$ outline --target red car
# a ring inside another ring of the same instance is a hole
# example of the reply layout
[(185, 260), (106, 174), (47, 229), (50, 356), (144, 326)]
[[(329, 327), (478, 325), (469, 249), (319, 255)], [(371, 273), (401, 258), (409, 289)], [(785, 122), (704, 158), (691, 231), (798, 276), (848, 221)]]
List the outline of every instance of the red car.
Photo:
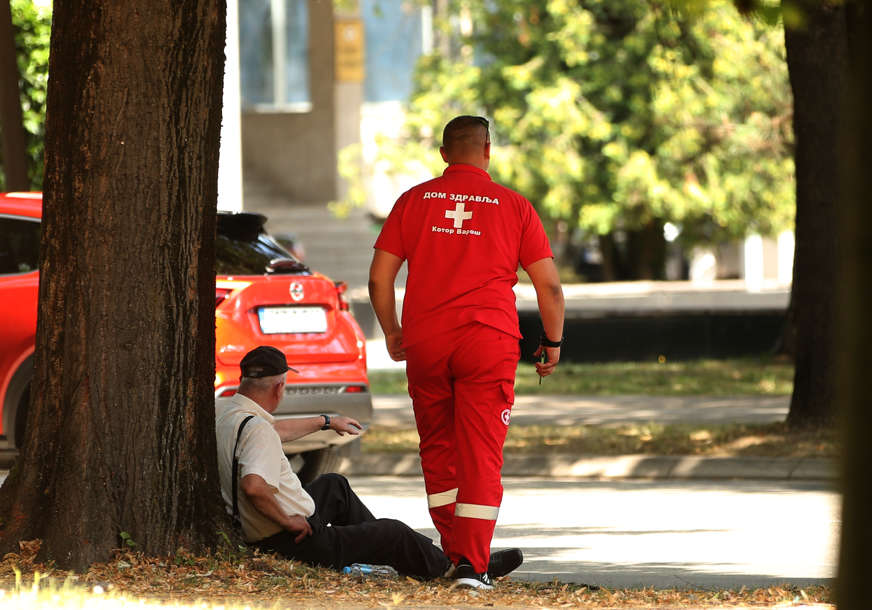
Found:
[[(285, 398), (274, 414), (278, 418), (316, 415), (322, 413), (348, 415), (367, 425), (373, 416), (366, 367), (365, 338), (343, 297), (345, 286), (311, 270), (288, 252), (262, 228), (267, 218), (255, 213), (222, 213), (218, 214), (216, 250), (216, 397), (235, 394), (241, 357), (256, 345), (267, 344), (279, 347), (299, 374), (289, 373)], [(18, 447), (23, 437), (32, 374), (37, 309), (39, 232), (42, 206), (40, 193), (0, 194), (0, 319), (4, 320), (0, 332), (0, 404), (2, 408), (2, 442), (8, 447)], [(336, 469), (341, 458), (352, 453), (351, 437), (324, 430), (285, 445), (285, 450), (304, 483), (320, 473)]]

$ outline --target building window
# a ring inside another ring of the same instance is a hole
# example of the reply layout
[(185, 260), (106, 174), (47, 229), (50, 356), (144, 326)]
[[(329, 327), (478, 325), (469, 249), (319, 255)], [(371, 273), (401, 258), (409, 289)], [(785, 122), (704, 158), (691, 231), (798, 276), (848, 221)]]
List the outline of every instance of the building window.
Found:
[(270, 111), (305, 112), (311, 110), (309, 82), (308, 28), (308, 11), (307, 0), (239, 0), (240, 48), (240, 74), (243, 108)]
[(407, 101), (412, 91), (414, 69), (417, 61), (422, 53), (430, 52), (432, 44), (426, 40), (433, 35), (429, 7), (422, 7), (409, 0), (361, 0), (360, 8), (365, 24), (366, 51), (365, 56), (365, 81), (364, 94), (366, 102)]

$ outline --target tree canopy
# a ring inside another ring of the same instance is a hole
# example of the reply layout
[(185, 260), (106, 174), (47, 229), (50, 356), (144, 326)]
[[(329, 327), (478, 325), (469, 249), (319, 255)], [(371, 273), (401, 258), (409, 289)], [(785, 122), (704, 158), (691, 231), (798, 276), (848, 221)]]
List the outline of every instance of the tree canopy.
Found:
[(537, 0), (470, 0), (454, 9), (469, 26), (456, 28), (457, 18), (443, 24), (457, 43), (451, 53), (438, 52), (421, 57), (408, 110), (406, 132), (398, 150), (383, 150), (382, 155), (400, 173), (413, 162), (424, 162), (435, 172), (442, 168), (436, 150), (443, 123), (457, 113), (483, 114), (493, 119), (496, 150), (490, 168), (495, 178), (528, 196), (552, 228), (562, 221), (569, 231), (580, 230), (588, 236), (637, 231), (653, 225), (662, 233), (662, 222), (671, 222), (681, 229), (680, 238), (686, 245), (730, 239), (752, 233), (773, 234), (791, 225), (794, 207), (792, 104), (781, 28), (741, 17), (731, 3), (712, 3), (705, 11), (679, 12), (642, 0)]

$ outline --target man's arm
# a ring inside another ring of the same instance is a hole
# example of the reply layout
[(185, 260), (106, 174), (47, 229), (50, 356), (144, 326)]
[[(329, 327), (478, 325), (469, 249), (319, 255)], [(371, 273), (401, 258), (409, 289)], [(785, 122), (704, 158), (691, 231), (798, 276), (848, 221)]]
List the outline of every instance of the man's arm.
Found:
[(405, 360), (405, 351), (402, 346), (402, 329), (397, 317), (394, 284), (398, 272), (403, 263), (403, 259), (393, 254), (383, 250), (375, 249), (370, 271), (369, 284), (369, 292), (371, 303), (385, 337), (386, 346), (391, 357), (395, 362)]
[[(563, 338), (564, 315), (565, 306), (563, 294), (556, 266), (552, 258), (544, 258), (527, 266), (526, 270), (536, 290), (539, 310), (542, 321), (545, 336), (552, 341), (559, 341)], [(536, 362), (537, 373), (542, 377), (552, 374), (560, 358), (560, 347), (540, 347), (534, 354), (538, 359), (544, 348), (548, 361), (544, 363)]]
[(307, 536), (312, 534), (312, 529), (306, 518), (301, 515), (286, 515), (275, 498), (276, 490), (265, 481), (259, 474), (248, 474), (241, 479), (240, 488), (247, 498), (259, 512), (282, 527), (284, 529), (296, 533), (295, 542), (299, 543)]
[[(320, 430), (324, 423), (324, 418), (320, 416), (301, 418), (292, 418), (275, 420), (273, 426), (283, 443), (295, 440), (313, 432)], [(362, 427), (358, 420), (343, 416), (330, 417), (330, 428), (341, 436), (345, 434), (358, 435)]]

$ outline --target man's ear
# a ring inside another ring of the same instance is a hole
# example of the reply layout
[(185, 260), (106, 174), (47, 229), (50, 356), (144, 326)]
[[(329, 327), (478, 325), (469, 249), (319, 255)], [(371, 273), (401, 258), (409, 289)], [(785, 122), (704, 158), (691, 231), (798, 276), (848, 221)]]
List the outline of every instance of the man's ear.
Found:
[(444, 146), (440, 146), (440, 147), (439, 151), (442, 158), (445, 163), (450, 163)]

